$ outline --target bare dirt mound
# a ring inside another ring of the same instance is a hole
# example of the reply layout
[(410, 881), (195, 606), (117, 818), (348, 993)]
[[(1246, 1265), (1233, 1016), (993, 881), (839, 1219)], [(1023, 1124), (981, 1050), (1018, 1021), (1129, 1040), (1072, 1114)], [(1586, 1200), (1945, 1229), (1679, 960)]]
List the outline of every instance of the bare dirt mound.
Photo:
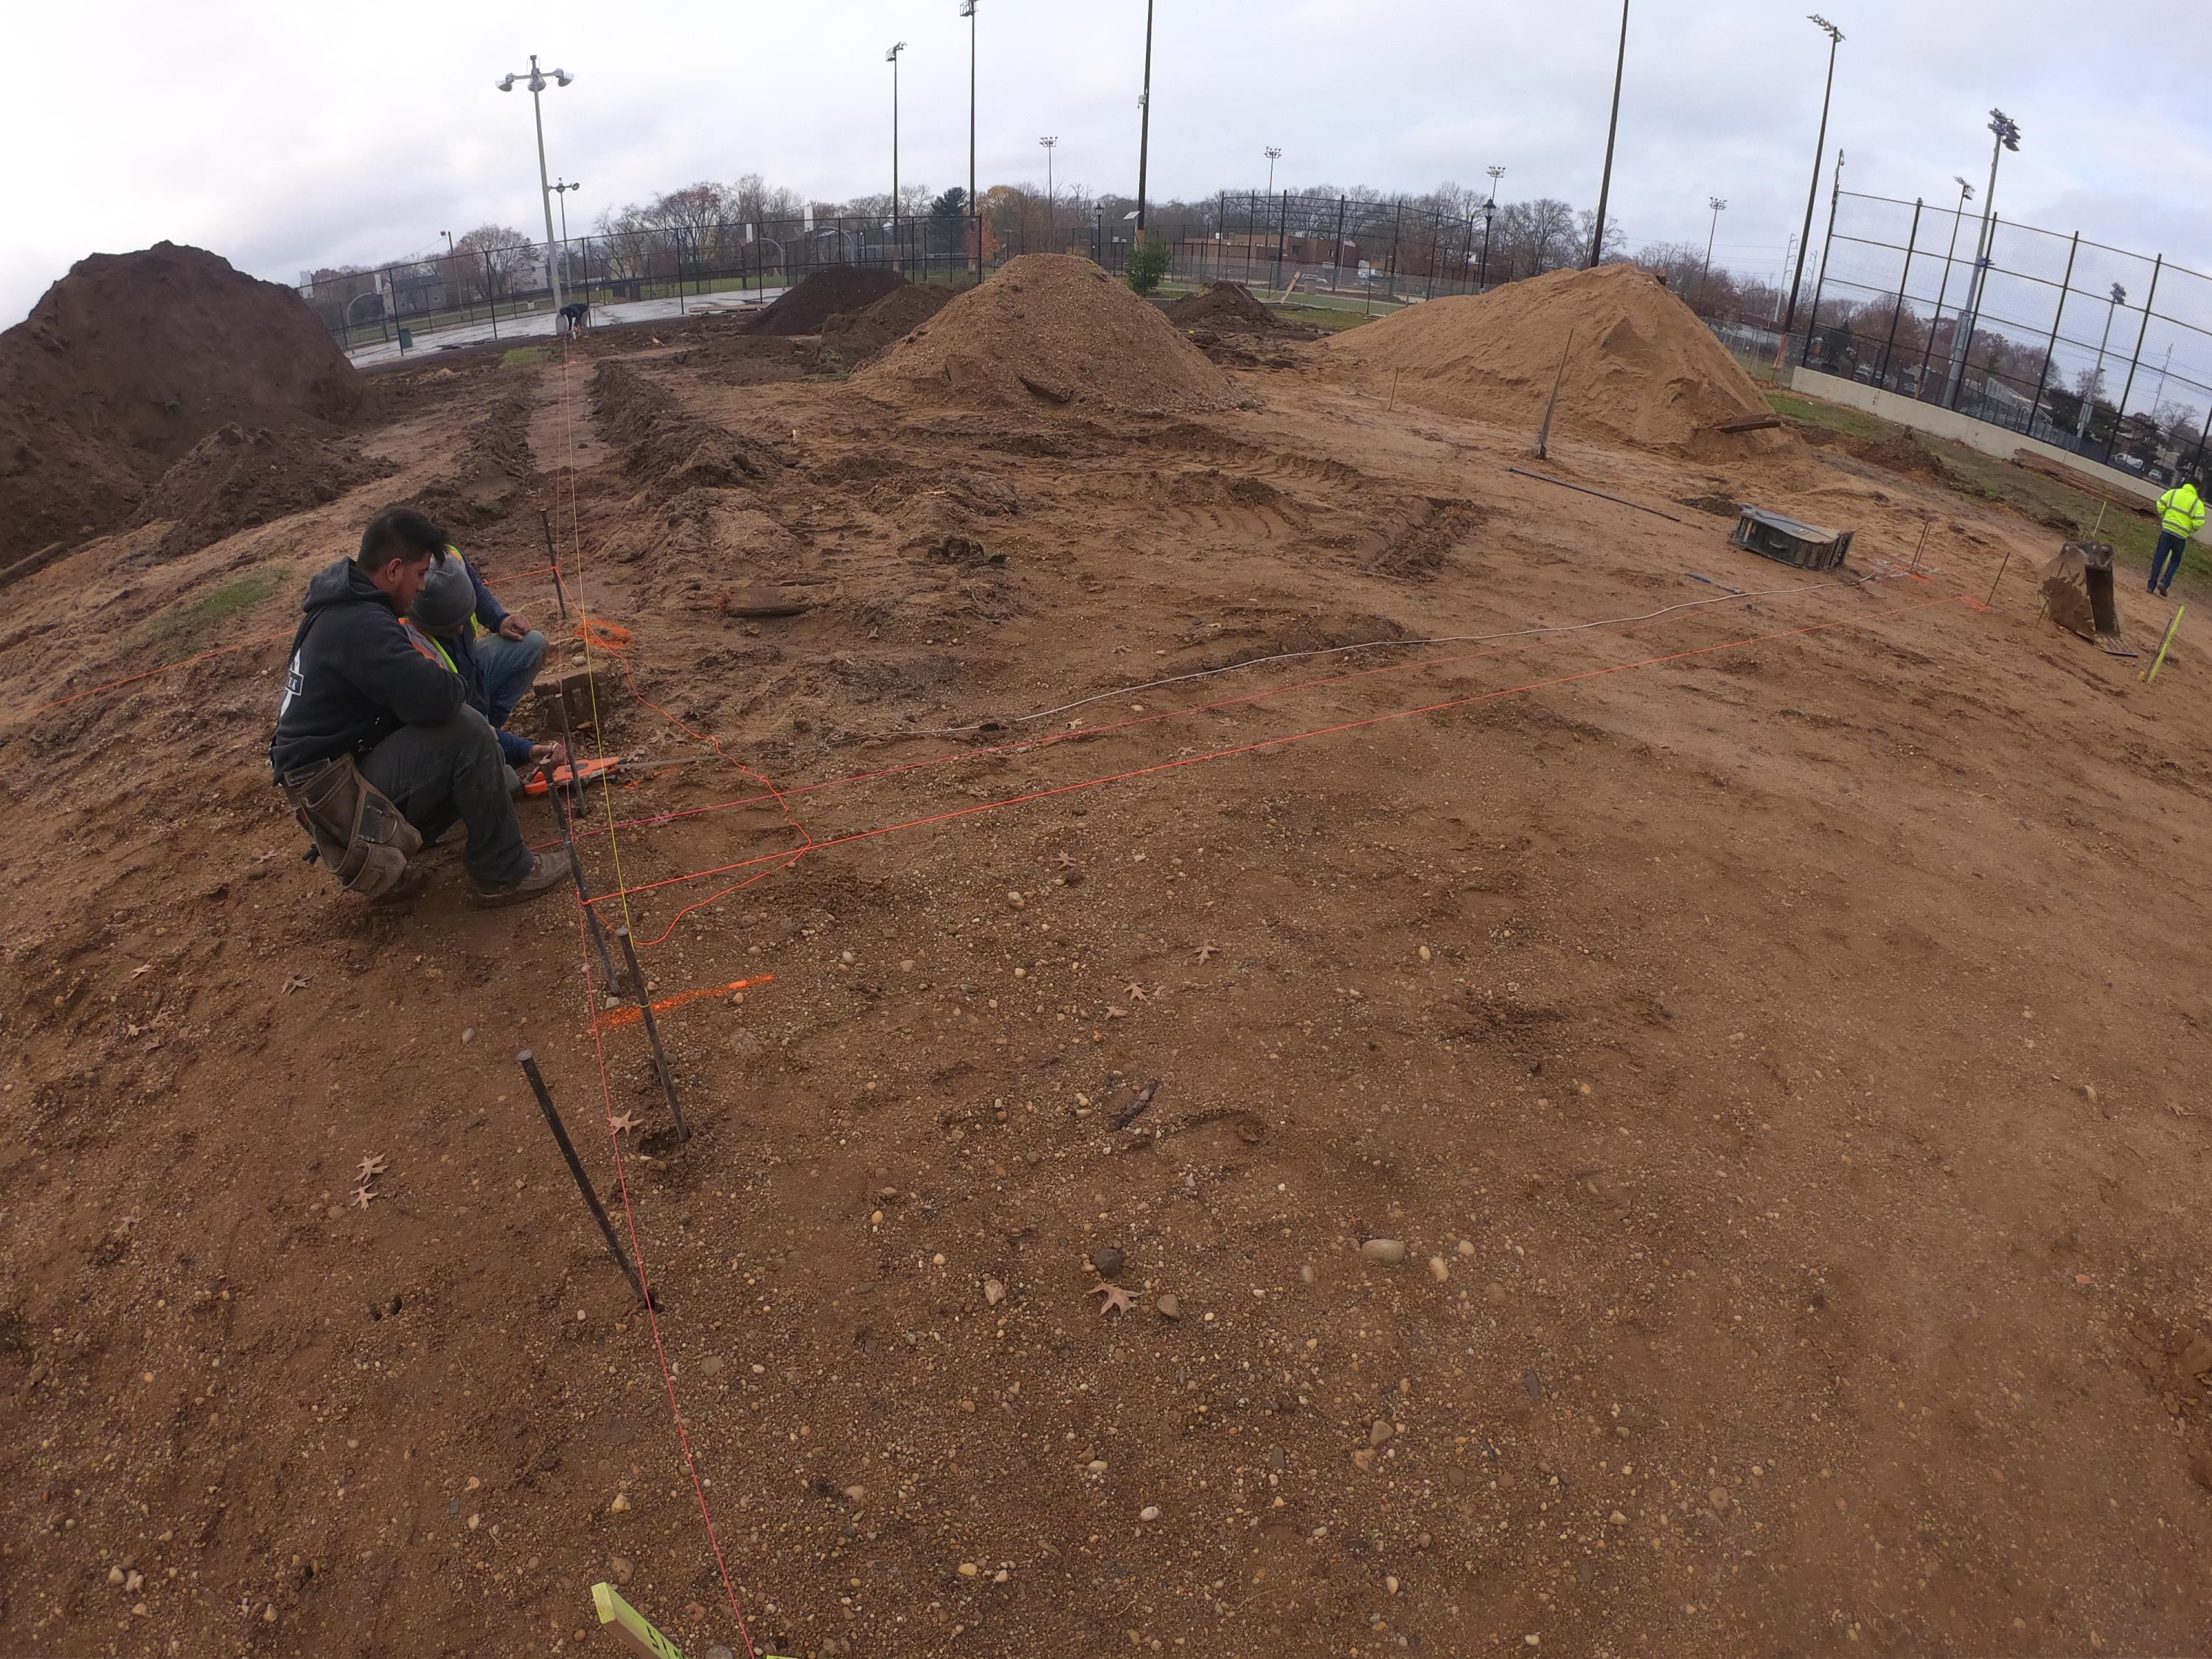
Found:
[(835, 350), (846, 368), (855, 368), (871, 361), (915, 329), (930, 321), (952, 299), (954, 290), (939, 283), (908, 283), (857, 312), (841, 313), (828, 319), (821, 331), (823, 354)]
[(396, 470), (392, 463), (364, 455), (349, 445), (329, 439), (305, 421), (290, 427), (250, 427), (228, 422), (200, 441), (162, 475), (131, 521), (134, 526), (166, 520), (173, 523), (161, 546), (165, 556), (194, 550), (240, 531), (334, 500), (347, 490)]
[(335, 422), (355, 415), (366, 396), (362, 380), (312, 313), (292, 290), (244, 275), (216, 254), (165, 242), (134, 253), (89, 256), (47, 291), (25, 321), (0, 335), (0, 562), (55, 542), (75, 542), (122, 524), (161, 475), (207, 435), (226, 424), (258, 425), (300, 415)]
[(896, 271), (880, 266), (836, 265), (812, 273), (750, 320), (748, 332), (785, 336), (818, 333), (834, 314), (860, 311), (881, 298), (908, 285)]
[(1206, 286), (1165, 307), (1165, 315), (1179, 328), (1205, 328), (1215, 331), (1262, 334), (1272, 333), (1285, 327), (1244, 285), (1232, 282), (1218, 282)]
[(1443, 410), (1532, 428), (1540, 421), (1571, 331), (1572, 343), (1559, 393), (1557, 422), (1564, 427), (1643, 447), (1729, 457), (1789, 448), (1788, 435), (1774, 430), (1722, 435), (1719, 427), (1771, 413), (1758, 387), (1695, 315), (1660, 283), (1632, 265), (1613, 264), (1590, 270), (1562, 271), (1506, 285), (1486, 295), (1444, 298), (1415, 305), (1325, 343), (1322, 359), (1368, 380), (1399, 375), (1398, 396)]
[(897, 398), (951, 394), (982, 401), (1021, 404), (1102, 404), (1134, 409), (1189, 408), (1218, 404), (1230, 396), (1230, 382), (1162, 314), (1088, 259), (1069, 255), (1033, 254), (1015, 258), (980, 287), (963, 294), (855, 379), (879, 394)]

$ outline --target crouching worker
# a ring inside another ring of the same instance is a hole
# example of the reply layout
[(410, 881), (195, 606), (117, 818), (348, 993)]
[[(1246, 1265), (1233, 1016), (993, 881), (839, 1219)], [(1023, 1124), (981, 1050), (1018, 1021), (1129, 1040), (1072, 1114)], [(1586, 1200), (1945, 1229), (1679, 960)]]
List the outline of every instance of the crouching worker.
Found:
[(507, 780), (511, 792), (521, 788), (522, 776), (541, 763), (560, 766), (568, 759), (559, 743), (536, 744), (505, 728), (515, 706), (532, 685), (546, 655), (546, 638), (500, 604), (457, 549), (448, 546), (442, 559), (433, 563), (405, 617), (428, 637), (462, 682), (465, 702), (484, 717), (496, 736), (504, 760), (517, 774)]
[(419, 890), (426, 878), (411, 854), (459, 821), (468, 836), (465, 860), (478, 903), (495, 905), (528, 901), (568, 878), (566, 854), (533, 855), (526, 845), (507, 790), (507, 769), (491, 726), (466, 700), (463, 682), (428, 639), (404, 621), (433, 566), (446, 558), (447, 534), (422, 514), (392, 507), (370, 520), (356, 555), (320, 571), (309, 583), (270, 748), (271, 769), (325, 860), (344, 884), (374, 900), (392, 902)]

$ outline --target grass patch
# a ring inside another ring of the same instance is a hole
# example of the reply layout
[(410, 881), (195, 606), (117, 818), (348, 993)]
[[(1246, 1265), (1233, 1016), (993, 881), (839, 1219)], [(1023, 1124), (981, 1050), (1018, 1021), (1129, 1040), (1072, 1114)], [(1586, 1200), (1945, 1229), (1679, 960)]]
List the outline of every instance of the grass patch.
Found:
[(1912, 429), (1846, 406), (1813, 400), (1785, 392), (1770, 391), (1765, 394), (1771, 407), (1791, 422), (1820, 428), (1875, 442), (1915, 439)]
[(1347, 330), (1392, 313), (1397, 307), (1378, 308), (1371, 313), (1352, 307), (1316, 304), (1270, 305), (1268, 308), (1279, 318), (1286, 322), (1313, 326), (1332, 333)]
[(500, 366), (503, 368), (514, 368), (542, 363), (550, 360), (553, 354), (550, 347), (538, 345), (516, 347), (507, 349), (501, 356)]
[(258, 570), (219, 586), (187, 605), (173, 607), (151, 621), (146, 631), (147, 643), (178, 647), (210, 640), (272, 596), (277, 586), (274, 574)]

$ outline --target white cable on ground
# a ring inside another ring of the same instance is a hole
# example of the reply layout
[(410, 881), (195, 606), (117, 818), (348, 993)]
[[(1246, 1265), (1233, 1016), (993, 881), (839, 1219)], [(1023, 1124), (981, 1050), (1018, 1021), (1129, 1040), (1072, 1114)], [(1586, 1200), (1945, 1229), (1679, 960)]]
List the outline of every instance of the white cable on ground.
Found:
[(1690, 610), (1760, 598), (1788, 596), (1820, 589), (1838, 589), (1862, 586), (1893, 573), (1879, 569), (1841, 584), (1814, 583), (1768, 590), (1734, 592), (1704, 600), (1683, 602), (1640, 615), (1594, 620), (1574, 624), (1543, 626), (1486, 635), (1380, 640), (1261, 656), (1223, 666), (1137, 683), (1028, 714), (990, 716), (969, 724), (937, 728), (908, 727), (896, 732), (846, 732), (848, 736), (866, 739), (889, 739), (907, 737), (963, 735), (992, 727), (1024, 724), (1071, 712), (1100, 702), (1278, 662), (1312, 659), (1373, 649), (1481, 643), (1632, 624)]

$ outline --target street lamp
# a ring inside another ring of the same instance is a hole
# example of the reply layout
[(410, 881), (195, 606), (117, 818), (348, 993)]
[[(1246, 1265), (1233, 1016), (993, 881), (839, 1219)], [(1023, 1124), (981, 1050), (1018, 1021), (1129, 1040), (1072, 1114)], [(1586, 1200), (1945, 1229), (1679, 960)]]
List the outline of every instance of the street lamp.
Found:
[(1994, 195), (2001, 156), (2007, 150), (2019, 151), (2020, 129), (2002, 109), (1991, 109), (1988, 129), (1994, 136), (1992, 161), (1989, 181), (1985, 191), (1983, 222), (1968, 292), (1960, 313), (1968, 334), (1965, 347), (1955, 354), (1945, 404), (1954, 408), (1978, 318), (1986, 272), (1993, 257), (1994, 224)]
[(1269, 146), (1263, 149), (1263, 154), (1268, 163), (1268, 174), (1267, 198), (1272, 200), (1274, 163), (1284, 153), (1279, 147)]
[(979, 281), (981, 273), (981, 240), (980, 231), (980, 210), (976, 199), (975, 134), (976, 127), (976, 13), (978, 0), (962, 0), (959, 15), (969, 20), (971, 27), (970, 119), (969, 124), (969, 177), (968, 201), (969, 216), (978, 228), (975, 238), (975, 266)]
[(1698, 297), (1702, 299), (1702, 291), (1708, 276), (1714, 242), (1717, 236), (1717, 216), (1719, 212), (1726, 210), (1728, 204), (1724, 198), (1709, 196), (1709, 206), (1712, 211), (1711, 223), (1709, 228), (1709, 242), (1698, 286)]
[(893, 190), (891, 193), (891, 216), (895, 227), (900, 210), (899, 182), (899, 65), (901, 55), (908, 44), (901, 40), (887, 51), (886, 59), (893, 67)]
[(1808, 18), (1832, 40), (1823, 106), (1803, 227), (1799, 240), (1795, 272), (1791, 280), (1787, 312), (1782, 330), (1785, 337), (1793, 331), (1798, 294), (1802, 289), (1804, 264), (1809, 249), (1810, 229), (1815, 204), (1819, 173), (1825, 154), (1825, 138), (1832, 100), (1833, 76), (1838, 49), (1844, 36), (1835, 25), (1816, 14)]
[(1053, 177), (1054, 152), (1059, 140), (1057, 135), (1040, 137), (1038, 143), (1047, 151), (1048, 165), (1048, 225), (1046, 242), (1048, 250), (1053, 240), (1054, 228), (1054, 213)]
[(1484, 239), (1478, 281), (1478, 291), (1486, 288), (1487, 274), (1487, 260), (1490, 249), (1492, 230), (1495, 214), (1498, 182), (1506, 169), (1502, 166), (1492, 165), (1485, 168), (1491, 180), (1490, 193), (1483, 209), (1485, 221)]
[[(554, 307), (557, 313), (562, 301), (554, 244), (553, 216), (550, 189), (547, 176), (543, 132), (541, 94), (550, 82), (539, 68), (537, 55), (531, 53), (527, 76), (509, 73), (495, 84), (503, 92), (510, 92), (519, 81), (526, 84), (532, 95), (541, 182), (541, 205), (544, 210), (549, 268)], [(565, 88), (575, 78), (563, 69), (551, 70), (551, 82)]]
[(1625, 71), (1625, 56), (1630, 0), (1623, 0), (1622, 19), (1607, 149), (1596, 212), (1596, 223), (1589, 264), (1593, 269), (1601, 263), (1605, 234), (1611, 173), (1613, 160), (1620, 103)]
[(1139, 190), (1135, 220), (1139, 234), (1144, 231), (1146, 201), (1149, 131), (1149, 98), (1152, 72), (1153, 18), (1153, 0), (1147, 0), (1143, 85), (1140, 95), (1140, 143)]
[(562, 198), (560, 207), (560, 223), (561, 237), (564, 250), (567, 239), (565, 225), (565, 194), (580, 189), (580, 182), (574, 181), (562, 181), (557, 179), (551, 187), (553, 193)]
[(448, 243), (449, 258), (453, 256), (454, 252), (453, 236), (451, 231), (442, 231), (439, 234), (445, 237)]

